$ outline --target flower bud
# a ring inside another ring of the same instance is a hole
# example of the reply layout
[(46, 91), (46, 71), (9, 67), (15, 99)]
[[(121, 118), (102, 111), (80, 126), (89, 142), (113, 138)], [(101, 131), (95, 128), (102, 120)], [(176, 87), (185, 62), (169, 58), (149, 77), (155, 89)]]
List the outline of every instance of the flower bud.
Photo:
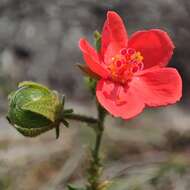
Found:
[(25, 136), (34, 137), (51, 129), (55, 128), (58, 138), (59, 130), (59, 126), (61, 119), (61, 115), (63, 108), (63, 104), (59, 97), (58, 93), (50, 90), (46, 87), (40, 84), (26, 81), (19, 84), (18, 89), (10, 94), (8, 98), (9, 102), (9, 108), (7, 116), (8, 121), (22, 134)]
[(97, 51), (99, 52), (101, 48), (101, 34), (97, 31), (95, 31), (94, 34), (94, 40), (95, 46)]

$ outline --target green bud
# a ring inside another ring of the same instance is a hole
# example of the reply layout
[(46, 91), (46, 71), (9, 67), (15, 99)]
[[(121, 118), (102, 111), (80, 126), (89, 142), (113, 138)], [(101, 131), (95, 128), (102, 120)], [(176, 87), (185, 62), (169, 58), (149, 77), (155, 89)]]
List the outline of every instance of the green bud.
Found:
[(95, 46), (97, 51), (100, 51), (101, 45), (101, 34), (97, 31), (95, 31), (94, 34), (94, 40)]
[(61, 115), (63, 108), (63, 102), (61, 101), (57, 92), (49, 90), (48, 88), (40, 84), (32, 82), (26, 82), (19, 83), (18, 89), (10, 94), (8, 98), (9, 102), (9, 108), (7, 116), (8, 121), (22, 134), (25, 136), (34, 137), (51, 129), (55, 128), (57, 136), (58, 138), (59, 130), (59, 126), (61, 119)]

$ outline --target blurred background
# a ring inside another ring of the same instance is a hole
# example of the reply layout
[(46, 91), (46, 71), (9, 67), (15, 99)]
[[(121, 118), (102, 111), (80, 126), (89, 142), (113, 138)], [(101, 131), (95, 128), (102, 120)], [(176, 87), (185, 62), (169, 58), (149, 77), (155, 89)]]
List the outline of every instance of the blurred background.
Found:
[(74, 107), (77, 112), (95, 116), (96, 112), (94, 102), (84, 83), (83, 76), (75, 65), (83, 62), (78, 46), (79, 38), (85, 36), (92, 42), (93, 38), (92, 34), (95, 29), (101, 31), (107, 10), (117, 11), (125, 21), (129, 34), (142, 29), (160, 28), (168, 32), (176, 45), (175, 53), (169, 65), (178, 69), (183, 79), (183, 97), (181, 102), (165, 108), (153, 109), (148, 109), (138, 117), (127, 122), (107, 117), (106, 122), (106, 128), (102, 147), (105, 169), (101, 180), (108, 179), (114, 181), (109, 190), (190, 190), (190, 184), (190, 82), (190, 68), (189, 64), (190, 54), (190, 1), (184, 0), (160, 0), (154, 1), (148, 0), (39, 0), (0, 0), (0, 125), (0, 190), (59, 190), (66, 189), (66, 183), (85, 184), (85, 171), (89, 155), (89, 146), (93, 145), (94, 136), (92, 131), (83, 124), (73, 122), (69, 129), (62, 128), (60, 140), (55, 140), (54, 130), (33, 139), (25, 138), (9, 125), (4, 116), (7, 110), (7, 94), (16, 87), (19, 81), (26, 80), (33, 80), (44, 84), (67, 95), (67, 108)]

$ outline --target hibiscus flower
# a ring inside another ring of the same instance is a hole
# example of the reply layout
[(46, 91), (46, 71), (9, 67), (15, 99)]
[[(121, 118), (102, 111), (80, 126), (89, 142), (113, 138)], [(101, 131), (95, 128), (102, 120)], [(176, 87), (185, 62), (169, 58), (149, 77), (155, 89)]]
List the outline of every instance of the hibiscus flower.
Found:
[(82, 38), (79, 42), (79, 46), (83, 54), (84, 59), (89, 69), (94, 73), (100, 77), (96, 87), (96, 95), (99, 102), (104, 108), (114, 116), (123, 118), (124, 119), (128, 119), (133, 117), (142, 112), (145, 107), (152, 107), (163, 106), (174, 103), (180, 99), (182, 94), (182, 81), (179, 74), (175, 68), (166, 67), (173, 53), (174, 45), (167, 33), (158, 29), (145, 30), (136, 32), (129, 38), (123, 22), (119, 15), (116, 12), (108, 11), (106, 20), (103, 27), (101, 42), (101, 47), (98, 52), (90, 45), (86, 39)]

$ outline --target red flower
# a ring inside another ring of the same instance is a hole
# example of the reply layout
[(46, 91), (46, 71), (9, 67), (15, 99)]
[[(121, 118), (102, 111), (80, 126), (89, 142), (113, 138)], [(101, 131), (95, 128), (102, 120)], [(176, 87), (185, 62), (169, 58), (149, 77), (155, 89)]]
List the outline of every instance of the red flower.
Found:
[(158, 29), (139, 31), (133, 34), (129, 39), (124, 25), (122, 20), (118, 14), (110, 10), (107, 14), (107, 18), (103, 27), (100, 52), (98, 52), (84, 39), (80, 40), (79, 45), (85, 60), (90, 70), (99, 75), (101, 79), (98, 81), (96, 89), (96, 95), (98, 100), (103, 107), (113, 115), (128, 119), (135, 116), (141, 112), (145, 106), (153, 107), (166, 105), (174, 103), (180, 99), (182, 94), (182, 81), (180, 76), (176, 69), (172, 68), (166, 68), (167, 65), (173, 53), (174, 45), (167, 33)]

